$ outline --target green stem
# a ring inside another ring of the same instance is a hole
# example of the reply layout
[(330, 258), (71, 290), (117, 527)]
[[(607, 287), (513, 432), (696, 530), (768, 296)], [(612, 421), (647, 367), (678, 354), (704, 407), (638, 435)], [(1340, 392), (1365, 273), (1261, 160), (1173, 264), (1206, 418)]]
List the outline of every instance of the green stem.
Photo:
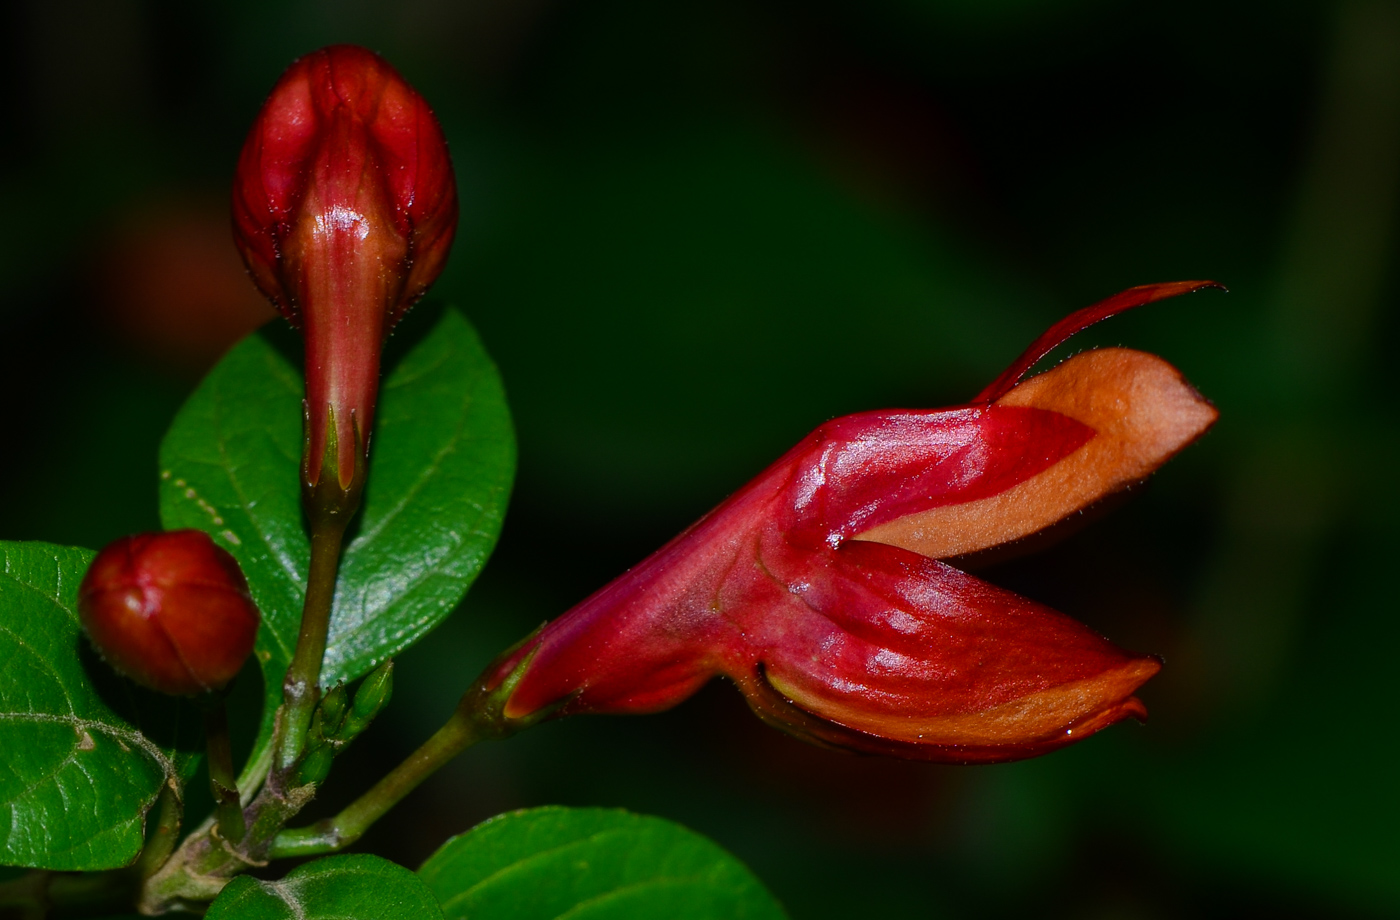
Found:
[(155, 873), (170, 857), (176, 845), (183, 817), (183, 802), (173, 786), (167, 784), (160, 794), (156, 814), (156, 825), (134, 868), (138, 876), (144, 879)]
[(481, 741), (503, 739), (554, 715), (558, 706), (547, 707), (520, 719), (505, 716), (504, 707), (528, 667), (531, 656), (517, 663), (510, 673), (501, 678), (498, 673), (502, 663), (514, 657), (520, 647), (531, 641), (538, 633), (533, 633), (500, 654), (478, 677), (462, 697), (450, 719), (414, 753), (357, 800), (338, 814), (308, 827), (283, 831), (276, 836), (266, 854), (267, 859), (311, 856), (338, 850), (357, 841), (369, 827), (433, 773), (468, 748)]
[(310, 407), (304, 402), (305, 431), (302, 470), (302, 506), (310, 525), (311, 547), (307, 589), (297, 644), (283, 683), (284, 700), (275, 745), (275, 770), (289, 777), (304, 752), (307, 732), (320, 695), (319, 681), (327, 640), (340, 554), (346, 529), (359, 507), (367, 475), (365, 441), (352, 412), (351, 420), (355, 435), (353, 476), (347, 485), (339, 479), (339, 454), (335, 410), (328, 409), (328, 428), (323, 458), (317, 479), (311, 480)]
[(307, 730), (320, 695), (319, 680), (328, 634), (340, 554), (349, 515), (325, 515), (312, 522), (310, 567), (302, 620), (295, 652), (284, 679), (284, 707), (279, 734), (277, 765), (280, 770), (291, 770), (304, 751)]
[(559, 705), (547, 707), (522, 718), (507, 717), (504, 707), (529, 666), (532, 655), (516, 661), (508, 674), (500, 675), (505, 663), (517, 659), (520, 649), (538, 634), (533, 634), (505, 651), (484, 670), (463, 696), (449, 721), (409, 758), (339, 815), (306, 828), (283, 830), (292, 817), (299, 813), (315, 794), (315, 784), (302, 781), (299, 769), (273, 770), (246, 811), (252, 819), (241, 844), (232, 845), (212, 834), (212, 821), (207, 821), (188, 836), (173, 856), (143, 883), (138, 906), (143, 914), (156, 915), (175, 909), (199, 910), (219, 893), (233, 875), (276, 858), (313, 855), (336, 850), (353, 843), (379, 818), (441, 766), (478, 741), (506, 737), (557, 714)]
[(233, 844), (241, 842), (246, 831), (246, 826), (234, 771), (224, 695), (219, 693), (205, 703), (204, 714), (208, 767), (211, 792), (215, 800), (218, 831), (223, 838)]
[(269, 860), (332, 853), (357, 841), (373, 824), (447, 762), (481, 740), (505, 738), (555, 715), (560, 706), (550, 706), (522, 718), (505, 717), (505, 704), (526, 672), (533, 654), (518, 662), (503, 679), (497, 671), (538, 633), (538, 629), (496, 657), (463, 695), (450, 719), (407, 759), (339, 814), (303, 829), (285, 830), (275, 837), (266, 855)]
[(236, 783), (240, 791), (242, 801), (245, 806), (250, 803), (269, 774), (271, 769), (274, 753), (270, 745), (264, 745), (254, 758), (245, 763), (242, 771), (237, 778)]
[(285, 831), (277, 836), (268, 855), (270, 859), (307, 856), (338, 850), (358, 840), (369, 827), (433, 773), (472, 745), (496, 735), (477, 718), (477, 714), (460, 705), (450, 720), (414, 753), (357, 800), (337, 815), (306, 828)]

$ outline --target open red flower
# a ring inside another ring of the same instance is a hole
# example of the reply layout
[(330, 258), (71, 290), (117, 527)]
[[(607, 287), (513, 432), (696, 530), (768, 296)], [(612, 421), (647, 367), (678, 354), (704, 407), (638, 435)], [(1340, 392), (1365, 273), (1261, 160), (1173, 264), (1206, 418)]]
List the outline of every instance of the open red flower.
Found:
[(342, 489), (349, 487), (356, 469), (356, 446), (366, 453), (377, 393), (381, 345), (391, 328), (436, 279), (447, 257), (457, 222), (456, 186), (445, 138), (427, 103), (387, 62), (364, 48), (344, 45), (322, 48), (295, 61), (281, 77), (258, 115), (239, 157), (232, 198), (235, 239), (256, 284), (290, 322), (305, 333), (308, 417), (307, 479), (318, 484), (329, 435), (334, 434), (336, 467)]
[(1080, 328), (1132, 307), (1216, 284), (1206, 281), (1137, 287), (1070, 316), (1052, 328), (971, 404), (947, 409), (874, 411), (839, 418), (820, 427), (742, 489), (646, 560), (538, 632), (487, 676), (487, 688), (501, 686), (507, 720), (542, 714), (655, 712), (678, 704), (716, 674), (733, 679), (759, 716), (803, 738), (840, 747), (948, 762), (980, 762), (1034, 757), (1130, 716), (1146, 717), (1135, 690), (1160, 669), (1157, 658), (1129, 654), (1065, 615), (976, 579), (941, 561), (1020, 540), (1144, 478), (1210, 427), (1218, 414), (1170, 365), (1155, 356), (1121, 348), (1090, 350), (1035, 378), (1021, 379), (1040, 358)]

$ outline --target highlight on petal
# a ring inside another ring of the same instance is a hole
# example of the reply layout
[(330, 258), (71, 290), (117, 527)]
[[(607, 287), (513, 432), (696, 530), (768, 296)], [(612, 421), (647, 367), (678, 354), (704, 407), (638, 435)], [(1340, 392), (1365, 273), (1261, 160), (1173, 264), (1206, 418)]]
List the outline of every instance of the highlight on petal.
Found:
[(487, 689), (493, 689), (518, 667), (526, 669), (502, 709), (505, 718), (518, 719), (558, 704), (558, 715), (581, 713), (642, 714), (662, 711), (689, 697), (718, 672), (714, 666), (715, 649), (733, 637), (718, 610), (718, 596), (735, 557), (729, 534), (713, 527), (693, 528), (543, 628), (487, 677)]
[(1095, 436), (1095, 429), (1065, 414), (1037, 407), (996, 405), (942, 410), (899, 410), (861, 413), (837, 419), (822, 426), (789, 453), (786, 492), (780, 499), (779, 522), (792, 541), (836, 545), (878, 526), (934, 507), (955, 506), (997, 495), (1069, 457)]
[(1155, 356), (1129, 349), (1113, 348), (1081, 353), (1048, 372), (1023, 381), (993, 405), (1046, 411), (1071, 419), (1094, 431), (1093, 436), (1068, 455), (1002, 492), (985, 498), (934, 507), (874, 526), (856, 535), (856, 539), (899, 546), (933, 558), (950, 558), (1005, 544), (1041, 530), (1111, 494), (1144, 479), (1209, 428), (1219, 414), (1170, 364)]

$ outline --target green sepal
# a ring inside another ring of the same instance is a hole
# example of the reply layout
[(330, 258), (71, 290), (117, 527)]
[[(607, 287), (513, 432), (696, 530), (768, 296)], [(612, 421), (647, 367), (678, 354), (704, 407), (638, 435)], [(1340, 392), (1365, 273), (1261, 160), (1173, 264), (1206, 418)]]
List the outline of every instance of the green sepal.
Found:
[(319, 784), (328, 776), (333, 760), (360, 734), (366, 729), (391, 698), (393, 683), (393, 661), (389, 660), (375, 669), (358, 684), (352, 695), (341, 681), (327, 693), (315, 710), (308, 734), (307, 746), (298, 770), (301, 782)]
[(314, 713), (310, 729), (310, 737), (313, 742), (339, 737), (344, 724), (349, 702), (349, 694), (342, 680), (324, 694)]
[(352, 706), (343, 723), (341, 737), (348, 743), (364, 731), (391, 700), (393, 689), (393, 663), (392, 659), (385, 662), (364, 678), (356, 689)]

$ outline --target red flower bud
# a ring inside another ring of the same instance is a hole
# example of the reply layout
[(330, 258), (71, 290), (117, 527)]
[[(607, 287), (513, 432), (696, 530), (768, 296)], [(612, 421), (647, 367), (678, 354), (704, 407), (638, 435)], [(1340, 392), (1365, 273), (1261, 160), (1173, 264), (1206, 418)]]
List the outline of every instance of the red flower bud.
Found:
[(95, 557), (80, 586), (78, 603), (81, 622), (97, 651), (119, 672), (141, 685), (166, 694), (191, 695), (221, 689), (236, 675), (252, 649), (261, 618), (250, 596), (247, 583), (233, 558), (201, 531), (182, 530), (163, 533), (137, 535), (114, 541)]
[(509, 687), (503, 716), (523, 720), (557, 706), (557, 713), (651, 713), (679, 703), (716, 674), (732, 678), (759, 715), (801, 737), (834, 746), (949, 762), (1009, 760), (1043, 753), (1146, 710), (1132, 693), (1161, 667), (1158, 660), (1125, 652), (1067, 616), (971, 577), (940, 560), (998, 546), (1039, 531), (1148, 475), (1211, 426), (1217, 413), (1161, 358), (1125, 349), (1091, 350), (1023, 383), (1020, 378), (1046, 352), (1089, 323), (1137, 305), (1216, 284), (1191, 282), (1135, 288), (1058, 323), (973, 403), (949, 409), (868, 412), (833, 420), (815, 431), (749, 484), (645, 561), (548, 625), (487, 676), (486, 687)]
[(256, 285), (307, 339), (308, 479), (318, 483), (332, 417), (340, 485), (347, 489), (354, 475), (356, 442), (366, 452), (377, 392), (381, 344), (391, 328), (436, 279), (447, 257), (457, 222), (456, 186), (443, 132), (423, 98), (380, 57), (362, 48), (344, 45), (327, 47), (296, 60), (280, 78), (253, 125), (240, 156), (233, 189), (233, 219), (236, 241)]

